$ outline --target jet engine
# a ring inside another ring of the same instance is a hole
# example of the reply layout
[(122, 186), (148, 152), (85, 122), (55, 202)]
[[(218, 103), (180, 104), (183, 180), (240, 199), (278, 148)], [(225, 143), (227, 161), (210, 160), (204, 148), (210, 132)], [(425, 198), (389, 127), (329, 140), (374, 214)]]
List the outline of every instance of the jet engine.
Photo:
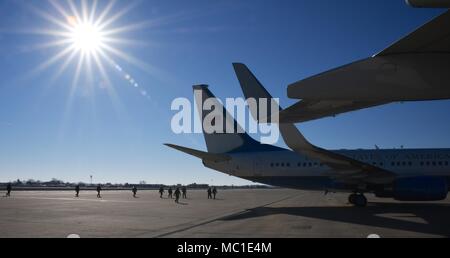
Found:
[(422, 176), (424, 177), (415, 177), (403, 178), (397, 179), (394, 183), (392, 190), (388, 190), (376, 191), (375, 194), (377, 197), (384, 198), (393, 198), (400, 201), (437, 201), (446, 199), (449, 190), (448, 186), (448, 182), (446, 178), (440, 177)]

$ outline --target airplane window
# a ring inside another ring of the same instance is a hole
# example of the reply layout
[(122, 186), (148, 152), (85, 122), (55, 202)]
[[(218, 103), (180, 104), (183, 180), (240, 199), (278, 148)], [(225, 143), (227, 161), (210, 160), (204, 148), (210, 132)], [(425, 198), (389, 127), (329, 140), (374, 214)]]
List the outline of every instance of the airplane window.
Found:
[(401, 166), (401, 162), (397, 162), (397, 166)]
[(303, 163), (303, 166), (306, 167), (307, 165), (307, 163)]
[(412, 166), (412, 162), (411, 161), (407, 163), (409, 164), (407, 165)]
[(276, 167), (280, 166), (279, 165), (279, 163), (276, 163)]
[(405, 166), (406, 166), (406, 162), (402, 162), (402, 165)]
[(447, 165), (449, 164), (447, 160), (445, 163), (445, 166), (449, 166)]
[(420, 166), (424, 166), (424, 162), (422, 162), (424, 161), (420, 162)]
[(442, 166), (442, 161), (439, 161), (438, 164), (440, 166)]
[(434, 162), (432, 162), (433, 166), (436, 166), (436, 162), (432, 161)]
[(391, 166), (395, 166), (395, 162), (393, 162), (392, 161)]
[(284, 167), (286, 165), (283, 163), (281, 163), (281, 167)]
[(287, 163), (286, 166), (289, 167), (290, 167), (290, 163)]
[(428, 160), (426, 163), (427, 166), (430, 166), (430, 162)]
[(309, 167), (312, 167), (312, 163), (309, 163)]
[(382, 162), (380, 162), (380, 166), (384, 166), (384, 163)]
[(318, 163), (314, 163), (314, 166), (318, 166)]
[(271, 163), (270, 166), (273, 167), (274, 165), (275, 164)]

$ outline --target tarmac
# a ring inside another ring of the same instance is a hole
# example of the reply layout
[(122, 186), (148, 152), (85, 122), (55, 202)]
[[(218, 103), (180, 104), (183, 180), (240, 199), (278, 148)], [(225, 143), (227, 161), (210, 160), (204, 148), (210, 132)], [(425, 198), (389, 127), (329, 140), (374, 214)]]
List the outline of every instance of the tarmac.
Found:
[(368, 207), (362, 208), (354, 207), (347, 203), (347, 194), (330, 194), (282, 189), (247, 189), (245, 190), (220, 190), (216, 200), (208, 200), (205, 190), (188, 190), (188, 199), (181, 199), (179, 204), (167, 198), (167, 192), (162, 200), (157, 191), (139, 191), (135, 199), (130, 191), (104, 191), (101, 199), (96, 199), (96, 193), (92, 191), (82, 191), (79, 198), (75, 198), (72, 191), (13, 192), (10, 198), (0, 197), (0, 237), (24, 238), (29, 237), (55, 238), (78, 237), (84, 238), (111, 237), (151, 238), (155, 237), (176, 238), (290, 238), (328, 237), (337, 238), (349, 237), (353, 238), (382, 237), (450, 237), (450, 199), (439, 202), (399, 202), (388, 199), (379, 199), (367, 194), (369, 201)]

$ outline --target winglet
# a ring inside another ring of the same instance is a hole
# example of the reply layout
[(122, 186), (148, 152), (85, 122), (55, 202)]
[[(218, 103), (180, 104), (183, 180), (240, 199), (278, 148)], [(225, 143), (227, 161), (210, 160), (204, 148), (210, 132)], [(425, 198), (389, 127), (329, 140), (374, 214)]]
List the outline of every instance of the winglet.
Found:
[[(252, 99), (256, 100), (256, 107), (250, 107), (250, 112), (252, 116), (256, 121), (261, 122), (266, 122), (270, 120), (271, 116), (272, 118), (283, 109), (277, 103), (275, 104), (271, 95), (264, 87), (256, 77), (245, 64), (239, 63), (233, 63), (233, 66), (243, 92), (246, 99)], [(265, 117), (260, 117), (261, 113), (260, 112), (261, 99), (266, 99), (267, 101), (265, 102), (267, 106), (265, 108), (267, 116)], [(274, 122), (279, 122), (277, 121), (271, 121)]]

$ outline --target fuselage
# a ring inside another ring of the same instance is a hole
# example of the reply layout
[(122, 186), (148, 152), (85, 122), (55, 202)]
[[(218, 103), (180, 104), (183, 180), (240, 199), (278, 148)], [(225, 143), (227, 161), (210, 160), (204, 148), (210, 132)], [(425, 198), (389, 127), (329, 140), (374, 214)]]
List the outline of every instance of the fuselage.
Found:
[[(242, 152), (230, 153), (231, 160), (224, 162), (204, 162), (205, 166), (227, 174), (255, 182), (276, 186), (307, 190), (347, 190), (351, 191), (360, 186), (348, 184), (341, 184), (339, 175), (332, 169), (319, 161), (298, 154), (289, 150), (279, 148), (274, 150), (257, 152)], [(377, 167), (391, 171), (399, 178), (427, 176), (450, 178), (450, 149), (393, 149), (389, 150), (340, 150), (332, 151), (340, 154)]]

